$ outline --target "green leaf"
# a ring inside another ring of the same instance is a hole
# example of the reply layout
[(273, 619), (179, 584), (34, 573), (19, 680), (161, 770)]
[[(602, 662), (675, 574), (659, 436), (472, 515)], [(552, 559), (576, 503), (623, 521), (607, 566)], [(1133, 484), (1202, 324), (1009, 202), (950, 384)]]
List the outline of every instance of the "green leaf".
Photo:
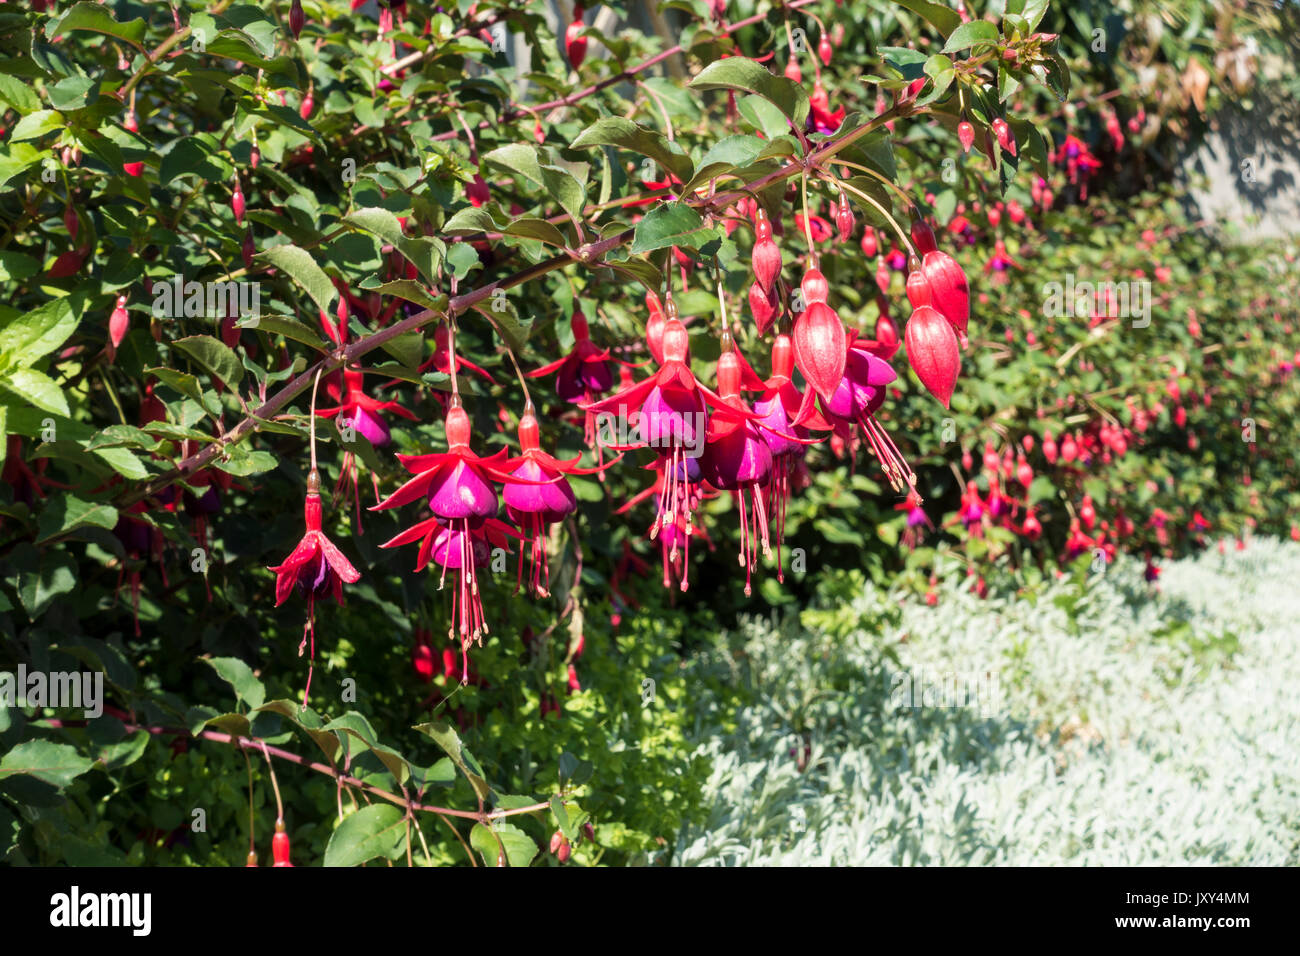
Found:
[(774, 75), (759, 63), (743, 57), (732, 56), (710, 63), (689, 84), (691, 88), (704, 90), (721, 88), (747, 91), (758, 95), (775, 105), (797, 130), (803, 130), (809, 111), (809, 98), (803, 88), (786, 77)]
[(48, 505), (41, 511), (38, 524), (39, 530), (38, 545), (57, 535), (67, 533), (82, 527), (98, 527), (111, 531), (117, 524), (118, 512), (112, 505), (102, 502), (87, 502), (68, 493), (51, 499)]
[(570, 145), (571, 150), (599, 146), (608, 146), (627, 150), (649, 158), (683, 182), (691, 179), (692, 165), (690, 158), (658, 132), (643, 128), (623, 117), (606, 117), (584, 130)]
[(504, 847), (507, 864), (512, 867), (527, 867), (537, 855), (538, 847), (531, 837), (519, 828), (505, 822), (494, 822), (491, 827), (478, 822), (471, 831), (470, 844), (480, 855), (487, 866), (498, 866), (502, 847)]
[(738, 99), (738, 109), (742, 117), (762, 132), (770, 140), (789, 133), (790, 126), (781, 110), (769, 101), (756, 94), (750, 94)]
[(65, 296), (50, 301), (18, 317), (5, 320), (0, 326), (0, 368), (16, 365), (27, 366), (60, 347), (76, 328), (81, 307), (79, 299), (75, 310), (71, 296)]
[(486, 208), (469, 206), (456, 212), (443, 224), (443, 231), (450, 234), (463, 233), (494, 232), (500, 228)]
[(64, 128), (65, 122), (61, 114), (53, 110), (42, 110), (23, 116), (14, 126), (8, 137), (8, 143), (17, 143), (22, 141), (40, 138), (55, 130)]
[(543, 188), (566, 212), (575, 217), (580, 217), (585, 203), (585, 191), (569, 172), (554, 166), (545, 166), (540, 163), (536, 149), (527, 144), (511, 144), (493, 150), (482, 157), (484, 162), (492, 162)]
[(58, 21), (50, 21), (46, 30), (46, 36), (52, 38), (73, 30), (82, 30), (104, 34), (125, 41), (144, 53), (143, 41), (147, 31), (145, 20), (139, 18), (123, 23), (116, 21), (109, 10), (97, 3), (79, 2)]
[(232, 169), (202, 138), (190, 136), (179, 140), (162, 158), (159, 169), (159, 184), (165, 187), (183, 175), (194, 175), (201, 181), (222, 181), (230, 175)]
[(343, 218), (343, 223), (374, 235), (398, 250), (400, 254), (414, 265), (427, 284), (436, 285), (438, 266), (447, 249), (440, 241), (429, 237), (411, 238), (406, 237), (396, 216), (388, 210), (377, 207), (368, 207), (357, 211)]
[(550, 245), (563, 248), (566, 244), (565, 237), (557, 227), (545, 220), (528, 217), (512, 220), (502, 231), (507, 236), (524, 238), (537, 240)]
[(479, 799), (487, 800), (490, 793), (490, 789), (476, 764), (472, 769), (470, 765), (473, 759), (464, 748), (457, 732), (445, 720), (416, 725), (414, 729), (432, 738), (448, 755), (469, 781)]
[(212, 465), (226, 473), (241, 477), (245, 477), (274, 470), (279, 464), (278, 458), (270, 452), (262, 450), (250, 450), (241, 444), (228, 446), (224, 453), (213, 460)]
[(682, 190), (682, 194), (688, 194), (711, 178), (730, 173), (735, 170), (744, 168), (752, 164), (770, 143), (753, 135), (738, 134), (725, 137), (714, 144), (702, 159), (694, 177), (688, 181)]
[(982, 43), (997, 43), (999, 39), (997, 28), (990, 22), (983, 20), (972, 20), (962, 24), (952, 31), (942, 52), (947, 53), (965, 50)]
[(384, 295), (393, 295), (428, 309), (439, 311), (445, 310), (447, 303), (446, 296), (434, 296), (420, 284), (412, 280), (403, 279), (384, 283), (373, 288)]
[(379, 803), (364, 807), (344, 818), (331, 835), (325, 851), (324, 865), (328, 867), (356, 866), (376, 858), (396, 859), (403, 852), (406, 842), (406, 824), (402, 812), (391, 804)]
[(17, 745), (0, 759), (0, 782), (4, 782), (16, 775), (24, 775), (33, 777), (60, 790), (70, 785), (75, 778), (89, 771), (94, 765), (92, 761), (78, 753), (76, 749), (70, 745), (42, 740), (30, 740)]
[(0, 73), (0, 101), (7, 104), (20, 114), (30, 113), (40, 109), (41, 102), (31, 85), (16, 76)]
[(631, 249), (634, 255), (677, 245), (690, 245), (694, 237), (705, 230), (703, 220), (693, 208), (681, 202), (674, 202), (657, 205), (637, 224)]
[(7, 581), (14, 589), (30, 620), (37, 620), (51, 605), (55, 599), (74, 590), (77, 586), (76, 565), (71, 556), (65, 552), (51, 552), (39, 558), (32, 547), (28, 545), (11, 556), (11, 564), (17, 565)]
[(959, 27), (962, 21), (959, 15), (952, 9), (927, 0), (894, 0), (900, 5), (922, 17), (937, 29), (946, 37)]
[[(257, 259), (266, 261), (289, 276), (305, 290), (320, 310), (331, 313), (331, 304), (338, 293), (333, 284), (309, 253), (294, 245), (286, 244), (272, 247), (260, 253)], [(346, 222), (354, 217), (347, 217)]]
[(222, 381), (228, 388), (236, 389), (242, 380), (243, 370), (242, 365), (234, 352), (220, 340), (212, 336), (198, 335), (175, 340), (172, 344), (191, 356), (208, 371)]
[(287, 316), (262, 314), (255, 316), (247, 316), (235, 324), (237, 328), (258, 330), (273, 335), (280, 335), (321, 351), (326, 351), (330, 348), (329, 344), (310, 327), (305, 324)]
[(70, 416), (69, 407), (61, 389), (56, 382), (43, 373), (29, 368), (19, 368), (11, 370), (0, 380), (0, 384), (31, 404), (43, 410), (64, 416)]
[(243, 661), (237, 658), (225, 657), (206, 659), (207, 663), (214, 668), (219, 676), (233, 687), (238, 698), (252, 709), (260, 708), (265, 701), (265, 687), (253, 674), (251, 668)]
[(479, 265), (479, 256), (473, 246), (467, 243), (457, 243), (450, 247), (446, 256), (446, 262), (458, 280), (464, 279), (472, 269)]
[(329, 761), (333, 762), (341, 747), (340, 741), (334, 733), (322, 730), (323, 722), (312, 708), (304, 708), (299, 702), (279, 699), (251, 709), (249, 713), (258, 712), (268, 712), (275, 713), (289, 720), (311, 738), (321, 749)]
[(921, 105), (939, 98), (952, 83), (955, 75), (954, 66), (950, 58), (941, 54), (936, 54), (928, 59), (924, 66), (924, 72), (933, 79), (933, 89), (924, 99)]

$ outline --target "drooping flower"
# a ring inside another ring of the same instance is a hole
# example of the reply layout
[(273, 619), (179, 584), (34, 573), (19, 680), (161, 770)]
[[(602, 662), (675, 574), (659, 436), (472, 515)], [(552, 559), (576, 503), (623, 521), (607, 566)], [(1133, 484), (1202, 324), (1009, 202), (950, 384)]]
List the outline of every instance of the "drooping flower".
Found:
[(838, 109), (831, 112), (828, 94), (818, 77), (815, 82), (813, 91), (809, 98), (810, 111), (809, 124), (813, 131), (824, 134), (833, 134), (839, 129), (845, 119), (846, 108), (842, 106)]
[(472, 641), (482, 642), (482, 635), (487, 632), (475, 570), (490, 554), (489, 543), (497, 544), (520, 536), (507, 525), (494, 519), (498, 503), (492, 483), (545, 484), (549, 481), (534, 481), (508, 473), (505, 448), (490, 457), (477, 456), (470, 447), (471, 423), (458, 394), (453, 392), (446, 418), (447, 452), (413, 456), (398, 455), (399, 460), (414, 476), (371, 510), (379, 510), (397, 507), (425, 497), (434, 517), (421, 522), (394, 537), (380, 547), (392, 547), (420, 540), (416, 570), (423, 570), (431, 557), (441, 566), (443, 582), (449, 567), (459, 572), (458, 586), (453, 599), (453, 634), (460, 639), (464, 655)]
[(907, 511), (903, 536), (904, 544), (910, 549), (914, 550), (924, 538), (924, 531), (926, 527), (933, 528), (933, 524), (923, 509), (921, 496), (914, 489), (909, 491), (904, 501), (894, 506), (896, 510)]
[[(556, 373), (556, 393), (563, 401), (589, 405), (613, 386), (613, 374), (609, 352), (598, 348), (590, 338), (587, 320), (580, 309), (575, 309), (571, 322), (575, 341), (572, 350), (564, 357), (528, 373), (525, 377), (534, 378)], [(603, 448), (597, 440), (595, 415), (588, 409), (584, 414), (584, 441), (597, 453), (599, 465), (603, 468)]]
[(836, 313), (827, 304), (828, 284), (822, 273), (814, 266), (810, 266), (801, 283), (801, 290), (807, 306), (794, 322), (792, 333), (795, 361), (800, 371), (818, 395), (827, 402), (844, 375), (848, 339), (843, 324)]
[[(395, 401), (380, 401), (366, 394), (363, 384), (363, 372), (358, 369), (348, 369), (343, 372), (345, 388), (340, 405), (332, 408), (317, 409), (317, 415), (328, 418), (338, 417), (339, 426), (345, 436), (352, 430), (363, 435), (374, 447), (384, 447), (391, 439), (391, 432), (380, 413), (389, 411), (409, 420), (416, 420), (416, 416)], [(333, 495), (336, 501), (350, 489), (358, 525), (358, 531), (363, 533), (359, 496), (357, 455), (350, 449), (346, 449)], [(378, 476), (372, 475), (375, 500), (379, 500)]]
[(909, 362), (924, 386), (947, 410), (960, 370), (960, 347), (956, 332), (944, 316), (927, 304), (916, 308), (905, 327), (905, 338)]
[[(546, 541), (550, 526), (576, 510), (576, 498), (564, 474), (589, 474), (599, 469), (583, 469), (575, 466), (580, 457), (569, 461), (561, 461), (542, 451), (539, 442), (539, 425), (530, 403), (517, 426), (522, 454), (503, 465), (513, 477), (531, 484), (516, 482), (505, 485), (503, 495), (509, 516), (519, 525), (531, 547), (531, 567), (528, 585), (537, 596), (549, 595), (549, 573), (546, 549)], [(524, 548), (520, 547), (517, 590), (523, 581)]]
[(740, 512), (741, 525), (739, 561), (746, 569), (745, 595), (751, 594), (751, 579), (760, 545), (765, 557), (770, 555), (767, 515), (761, 490), (772, 470), (773, 460), (772, 452), (755, 422), (755, 415), (746, 405), (740, 394), (742, 370), (729, 334), (724, 333), (721, 354), (717, 364), (718, 394), (724, 403), (710, 418), (704, 455), (701, 464), (702, 472), (709, 482), (719, 489), (731, 492)]
[[(692, 468), (698, 476), (698, 458), (706, 437), (707, 407), (729, 408), (720, 397), (697, 381), (689, 366), (689, 335), (680, 320), (670, 317), (665, 324), (662, 343), (664, 359), (658, 371), (647, 379), (623, 389), (606, 399), (583, 407), (599, 414), (615, 414), (630, 427), (635, 417), (637, 438), (623, 448), (651, 447), (657, 451), (664, 472), (657, 516), (649, 532), (651, 538), (675, 523), (679, 514), (685, 514), (686, 535), (691, 534), (693, 509), (698, 498)], [(688, 580), (683, 576), (682, 589), (688, 588)]]
[(308, 477), (304, 509), (305, 533), (297, 546), (280, 566), (268, 568), (276, 574), (276, 606), (282, 604), (295, 589), (308, 599), (308, 614), (299, 651), (300, 657), (309, 639), (311, 643), (311, 662), (304, 697), (304, 708), (307, 703), (314, 661), (314, 605), (316, 597), (332, 593), (338, 604), (343, 605), (342, 583), (354, 583), (360, 579), (360, 574), (321, 530), (322, 507), (319, 493), (320, 479), (317, 471), (313, 468)]
[(804, 454), (804, 446), (822, 440), (810, 438), (810, 427), (825, 431), (831, 428), (816, 411), (812, 401), (814, 392), (801, 393), (793, 383), (794, 360), (793, 345), (788, 335), (781, 333), (774, 339), (771, 355), (772, 372), (759, 399), (754, 404), (759, 432), (771, 451), (773, 462), (771, 475), (765, 487), (764, 509), (774, 524), (777, 553), (778, 581), (783, 583), (782, 551), (785, 516), (791, 495), (793, 471)]
[(829, 399), (822, 398), (822, 410), (842, 440), (848, 443), (854, 425), (862, 432), (891, 484), (899, 492), (905, 487), (915, 488), (915, 475), (896, 445), (873, 415), (883, 405), (886, 395), (886, 386), (898, 377), (891, 366), (867, 347), (876, 343), (858, 341), (851, 331), (843, 376)]

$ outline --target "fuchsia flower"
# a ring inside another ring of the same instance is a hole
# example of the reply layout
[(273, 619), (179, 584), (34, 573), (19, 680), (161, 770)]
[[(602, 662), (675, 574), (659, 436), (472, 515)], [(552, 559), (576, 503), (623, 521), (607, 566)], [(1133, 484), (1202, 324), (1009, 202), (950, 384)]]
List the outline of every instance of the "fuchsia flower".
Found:
[(914, 489), (909, 491), (904, 501), (895, 506), (895, 510), (902, 510), (907, 512), (903, 537), (904, 544), (913, 551), (924, 538), (924, 527), (934, 528), (923, 507), (921, 496)]
[[(609, 351), (598, 348), (590, 339), (588, 323), (580, 309), (575, 309), (571, 322), (575, 343), (569, 354), (556, 361), (528, 373), (525, 377), (534, 378), (556, 373), (556, 391), (561, 400), (588, 406), (613, 386), (613, 375)], [(584, 439), (588, 447), (596, 450), (599, 466), (603, 468), (603, 449), (597, 438), (595, 415), (588, 407), (584, 413)]]
[(457, 394), (453, 393), (446, 419), (447, 452), (416, 456), (397, 456), (406, 469), (416, 475), (371, 510), (394, 508), (426, 496), (433, 516), (396, 535), (380, 547), (393, 547), (420, 540), (416, 571), (423, 570), (431, 558), (442, 568), (442, 583), (449, 568), (459, 572), (452, 610), (453, 634), (459, 637), (466, 664), (469, 644), (488, 632), (475, 568), (487, 562), (492, 546), (502, 546), (519, 533), (494, 518), (498, 503), (492, 481), (532, 483), (504, 472), (505, 449), (487, 458), (478, 457), (470, 448), (471, 424)]
[[(518, 426), (521, 454), (504, 465), (518, 482), (505, 485), (503, 494), (509, 516), (520, 526), (531, 545), (531, 567), (529, 585), (537, 596), (549, 595), (549, 573), (546, 550), (546, 539), (550, 526), (576, 510), (576, 498), (564, 474), (589, 474), (600, 470), (576, 468), (577, 457), (565, 463), (540, 450), (538, 422), (530, 402)], [(520, 547), (519, 572), (516, 593), (523, 579), (524, 548)]]
[(813, 92), (810, 97), (810, 115), (809, 120), (812, 127), (817, 133), (831, 134), (837, 131), (843, 123), (846, 113), (845, 107), (841, 107), (833, 112), (830, 110), (829, 97), (819, 78), (815, 82)]
[(905, 486), (915, 488), (915, 475), (896, 445), (873, 415), (883, 405), (886, 395), (886, 386), (898, 377), (889, 364), (871, 350), (880, 346), (869, 340), (859, 341), (850, 329), (844, 374), (829, 400), (821, 399), (821, 407), (826, 419), (844, 442), (849, 442), (855, 424), (865, 437), (894, 489), (901, 492)]
[(724, 403), (709, 420), (707, 441), (701, 467), (704, 476), (717, 488), (731, 492), (738, 506), (741, 520), (740, 562), (746, 569), (745, 595), (751, 595), (751, 579), (760, 543), (765, 557), (770, 556), (767, 515), (761, 488), (767, 482), (773, 466), (772, 452), (756, 422), (756, 417), (741, 397), (742, 363), (733, 347), (730, 335), (724, 332), (721, 353), (717, 366), (718, 393)]
[(771, 356), (772, 375), (764, 384), (763, 394), (754, 404), (760, 434), (771, 452), (773, 463), (771, 475), (764, 488), (765, 494), (764, 509), (774, 519), (777, 550), (778, 581), (783, 582), (783, 565), (781, 559), (785, 516), (790, 498), (793, 473), (804, 452), (804, 445), (822, 441), (808, 437), (810, 427), (825, 431), (832, 428), (816, 411), (812, 403), (813, 390), (801, 394), (793, 383), (794, 359), (793, 345), (788, 335), (781, 333), (774, 339)]
[[(363, 385), (363, 372), (358, 369), (344, 370), (345, 391), (340, 406), (318, 410), (316, 414), (328, 418), (338, 416), (340, 429), (350, 427), (362, 435), (375, 447), (384, 447), (391, 439), (391, 431), (379, 413), (389, 411), (409, 420), (415, 420), (416, 416), (395, 401), (381, 401), (366, 395)], [(350, 450), (345, 450), (339, 477), (334, 490), (335, 499), (351, 488), (359, 532), (363, 532), (360, 517), (357, 456)], [(379, 501), (378, 478), (372, 474), (375, 498)]]
[[(663, 363), (655, 374), (597, 403), (582, 406), (584, 410), (619, 414), (630, 426), (635, 415), (639, 439), (627, 448), (654, 447), (660, 457), (663, 478), (658, 501), (658, 512), (649, 532), (652, 540), (671, 527), (675, 527), (679, 515), (685, 515), (684, 532), (687, 538), (693, 533), (692, 515), (699, 498), (697, 488), (699, 465), (693, 453), (704, 439), (707, 422), (706, 405), (718, 409), (732, 409), (720, 397), (697, 381), (689, 366), (689, 336), (682, 322), (673, 316), (665, 322), (662, 339)], [(665, 565), (675, 562), (677, 541), (664, 538)], [(756, 417), (751, 410), (739, 414), (750, 419)], [(687, 590), (689, 582), (683, 575), (681, 589)]]
[(360, 574), (321, 530), (322, 508), (319, 492), (320, 481), (318, 472), (313, 468), (307, 478), (307, 492), (304, 505), (305, 534), (295, 549), (281, 565), (268, 569), (276, 574), (276, 606), (282, 604), (295, 589), (306, 596), (308, 603), (308, 615), (299, 652), (300, 656), (310, 637), (311, 643), (311, 662), (302, 706), (307, 704), (314, 661), (314, 603), (317, 596), (332, 594), (338, 604), (343, 605), (342, 583), (354, 583), (360, 579)]

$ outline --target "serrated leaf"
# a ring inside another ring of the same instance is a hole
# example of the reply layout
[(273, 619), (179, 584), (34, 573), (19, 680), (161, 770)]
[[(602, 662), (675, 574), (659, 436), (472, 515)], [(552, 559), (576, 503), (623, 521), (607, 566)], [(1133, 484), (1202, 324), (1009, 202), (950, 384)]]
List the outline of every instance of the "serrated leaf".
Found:
[(983, 20), (972, 20), (962, 24), (954, 29), (949, 36), (942, 52), (947, 53), (962, 51), (983, 43), (997, 43), (999, 39), (997, 28), (990, 22)]
[(759, 63), (743, 57), (732, 56), (710, 63), (688, 84), (691, 88), (704, 90), (721, 88), (747, 91), (760, 96), (777, 107), (796, 130), (803, 130), (810, 108), (808, 95), (800, 85), (783, 76), (777, 77)]
[(498, 866), (502, 848), (504, 848), (507, 864), (512, 867), (527, 867), (537, 855), (539, 848), (532, 838), (519, 828), (507, 823), (494, 822), (491, 827), (481, 823), (476, 824), (471, 831), (470, 840), (471, 845), (480, 855), (487, 866)]
[(205, 659), (220, 677), (232, 686), (239, 700), (245, 702), (251, 710), (261, 707), (265, 701), (265, 687), (253, 674), (251, 668), (241, 659), (230, 657)]
[(639, 254), (676, 245), (690, 245), (691, 239), (705, 229), (703, 220), (693, 208), (681, 202), (674, 202), (657, 205), (637, 224), (631, 249), (632, 254)]
[(20, 743), (0, 758), (0, 783), (5, 783), (17, 774), (33, 777), (60, 790), (70, 785), (75, 778), (89, 771), (94, 763), (69, 745), (42, 740), (31, 740)]
[(97, 3), (79, 2), (66, 13), (60, 20), (47, 22), (46, 36), (52, 38), (73, 30), (82, 30), (104, 34), (125, 41), (144, 53), (143, 41), (147, 31), (145, 20), (139, 18), (123, 23), (116, 20), (108, 9)]
[(229, 388), (236, 389), (242, 380), (243, 367), (235, 353), (219, 339), (206, 335), (198, 335), (175, 340), (172, 344), (190, 356)]
[(627, 150), (652, 159), (662, 168), (684, 183), (692, 177), (692, 161), (658, 132), (644, 128), (623, 117), (607, 117), (599, 120), (581, 133), (570, 145), (571, 150), (599, 146), (607, 146)]
[(356, 866), (376, 858), (396, 859), (405, 847), (407, 830), (404, 816), (397, 807), (384, 802), (363, 807), (344, 818), (331, 835), (325, 851), (324, 865), (328, 867)]
[[(338, 293), (332, 282), (308, 252), (294, 245), (286, 244), (269, 248), (258, 254), (257, 259), (265, 261), (288, 275), (305, 290), (319, 309), (331, 314), (333, 301)], [(348, 217), (346, 223), (354, 217)]]

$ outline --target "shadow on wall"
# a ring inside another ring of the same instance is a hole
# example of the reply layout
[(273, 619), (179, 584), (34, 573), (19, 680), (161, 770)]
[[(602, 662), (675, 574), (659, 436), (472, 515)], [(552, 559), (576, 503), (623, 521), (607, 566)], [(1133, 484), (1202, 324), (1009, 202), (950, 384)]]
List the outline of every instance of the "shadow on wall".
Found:
[(1184, 162), (1181, 176), (1187, 185), (1186, 212), (1245, 242), (1300, 235), (1300, 113), (1283, 92), (1258, 89), (1252, 95), (1253, 109), (1247, 112), (1235, 106), (1222, 110), (1215, 120), (1216, 130), (1208, 134), (1202, 146)]

